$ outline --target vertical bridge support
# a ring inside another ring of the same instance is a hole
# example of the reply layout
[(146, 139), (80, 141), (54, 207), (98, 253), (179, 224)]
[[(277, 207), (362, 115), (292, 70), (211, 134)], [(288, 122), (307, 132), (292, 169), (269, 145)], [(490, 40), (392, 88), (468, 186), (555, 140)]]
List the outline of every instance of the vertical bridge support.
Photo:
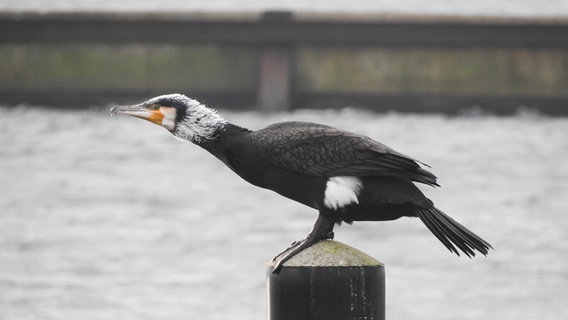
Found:
[(290, 106), (291, 88), (291, 50), (284, 46), (263, 47), (260, 52), (259, 63), (259, 71), (257, 101), (258, 108), (263, 111), (281, 111), (288, 110)]
[(353, 248), (336, 241), (325, 240), (318, 243), (294, 256), (284, 264), (279, 274), (272, 273), (273, 267), (270, 263), (267, 269), (268, 295), (268, 320), (339, 320), (352, 319), (385, 320), (385, 288), (384, 265), (373, 258)]
[[(292, 92), (293, 64), (293, 60), (292, 45), (285, 39), (279, 39), (277, 38), (260, 46), (258, 68), (257, 101), (257, 108), (263, 111), (284, 111), (290, 108)], [(265, 12), (262, 17), (262, 22), (278, 31), (292, 22), (293, 16), (291, 12), (283, 11), (275, 11), (273, 12)]]

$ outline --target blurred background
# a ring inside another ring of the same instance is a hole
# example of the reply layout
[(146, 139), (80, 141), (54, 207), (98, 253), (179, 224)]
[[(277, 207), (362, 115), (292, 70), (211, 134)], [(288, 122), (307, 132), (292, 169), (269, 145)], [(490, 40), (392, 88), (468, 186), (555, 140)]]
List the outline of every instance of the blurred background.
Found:
[(45, 1), (3, 1), (0, 5), (0, 56), (0, 92), (4, 103), (46, 105), (59, 107), (98, 106), (114, 101), (132, 101), (166, 92), (187, 92), (220, 108), (253, 108), (267, 110), (285, 110), (303, 108), (356, 107), (376, 110), (455, 113), (472, 106), (497, 113), (514, 113), (520, 106), (553, 114), (566, 114), (568, 74), (567, 68), (568, 54), (567, 1), (460, 1), (431, 1), (411, 1), (400, 4), (395, 1), (364, 1), (304, 4), (299, 1), (271, 3), (252, 1), (243, 4), (230, 1), (192, 2), (109, 1), (105, 2)]
[(387, 264), (387, 319), (565, 319), (568, 294), (568, 203), (568, 1), (508, 1), (328, 1), (322, 2), (194, 1), (0, 1), (0, 262), (0, 319), (266, 319), (265, 265), (274, 255), (307, 234), (317, 215), (313, 210), (247, 184), (202, 149), (173, 139), (167, 131), (135, 119), (108, 117), (110, 104), (138, 102), (158, 94), (181, 92), (215, 106), (227, 120), (254, 130), (284, 119), (321, 122), (369, 136), (431, 165), (443, 188), (422, 188), (437, 206), (492, 243), (495, 248), (488, 257), (460, 258), (451, 255), (416, 218), (382, 223), (357, 223), (336, 228), (336, 239), (362, 250)]

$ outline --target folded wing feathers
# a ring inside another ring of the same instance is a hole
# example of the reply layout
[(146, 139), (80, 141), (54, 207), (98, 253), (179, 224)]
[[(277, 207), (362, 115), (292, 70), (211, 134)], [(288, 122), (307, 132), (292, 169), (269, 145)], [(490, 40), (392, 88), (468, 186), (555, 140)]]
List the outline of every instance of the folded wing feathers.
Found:
[(282, 168), (320, 176), (336, 176), (340, 175), (361, 176), (384, 175), (397, 175), (404, 176), (414, 181), (434, 186), (438, 186), (435, 175), (420, 167), (425, 164), (397, 152), (384, 145), (365, 136), (343, 131), (327, 126), (318, 124), (301, 122), (286, 122), (274, 124), (253, 134), (253, 139), (264, 155), (276, 165)]
[(435, 175), (420, 167), (417, 161), (402, 155), (395, 153), (388, 153), (384, 154), (375, 154), (373, 159), (367, 161), (374, 167), (380, 170), (384, 168), (386, 173), (396, 174), (405, 176), (414, 181), (433, 186), (439, 186), (436, 181), (437, 179)]

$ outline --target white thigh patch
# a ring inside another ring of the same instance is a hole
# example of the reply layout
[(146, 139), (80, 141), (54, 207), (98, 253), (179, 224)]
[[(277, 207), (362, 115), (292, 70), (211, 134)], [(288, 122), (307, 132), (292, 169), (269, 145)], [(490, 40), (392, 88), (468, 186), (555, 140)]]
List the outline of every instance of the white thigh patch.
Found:
[(324, 205), (330, 209), (337, 210), (337, 209), (353, 203), (359, 203), (358, 198), (359, 193), (363, 187), (361, 179), (356, 177), (344, 176), (339, 176), (335, 177), (332, 177), (327, 181), (324, 196)]

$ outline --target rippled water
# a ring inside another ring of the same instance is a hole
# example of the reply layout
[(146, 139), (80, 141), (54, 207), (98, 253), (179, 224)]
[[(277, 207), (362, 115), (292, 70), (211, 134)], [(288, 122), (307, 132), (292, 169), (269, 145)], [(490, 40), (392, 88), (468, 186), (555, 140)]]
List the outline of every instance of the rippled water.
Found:
[[(272, 256), (308, 232), (317, 213), (272, 193), (248, 185), (201, 148), (175, 140), (164, 129), (133, 118), (109, 118), (106, 111), (61, 111), (24, 107), (1, 108), (0, 127), (0, 319), (266, 319), (265, 264)], [(377, 114), (351, 110), (315, 112), (305, 111), (275, 115), (223, 112), (226, 119), (253, 129), (287, 118), (323, 122), (370, 136), (431, 165), (443, 187), (439, 189), (423, 188), (439, 207), (492, 243), (496, 249), (486, 258), (459, 258), (451, 255), (417, 219), (402, 219), (395, 222), (346, 224), (336, 229), (336, 238), (370, 254), (387, 264), (387, 319), (565, 319), (568, 294), (568, 160), (568, 119), (525, 114), (511, 117)]]

